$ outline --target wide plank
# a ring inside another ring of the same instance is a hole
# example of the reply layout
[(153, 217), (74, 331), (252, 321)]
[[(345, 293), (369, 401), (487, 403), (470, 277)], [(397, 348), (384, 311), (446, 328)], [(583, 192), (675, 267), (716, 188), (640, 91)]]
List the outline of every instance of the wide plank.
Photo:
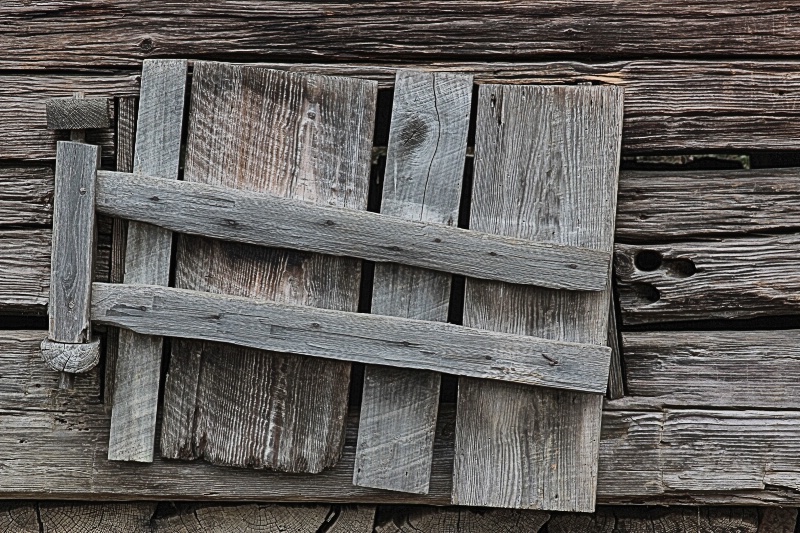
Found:
[[(418, 71), (397, 71), (382, 193), (381, 214), (451, 227), (457, 224), (466, 154), (473, 85), (472, 76)], [(426, 493), (429, 488), (433, 442), (440, 392), (441, 377), (436, 373), (369, 365), (365, 369), (361, 416), (353, 484), (389, 490)], [(452, 277), (443, 273), (395, 264), (376, 264), (374, 276), (371, 313), (445, 322), (448, 316)]]
[(0, 310), (5, 314), (18, 313), (45, 314), (49, 296), (52, 230), (48, 228), (36, 228), (34, 229), (0, 229)]
[(800, 281), (796, 267), (800, 244), (800, 237), (795, 234), (721, 239), (663, 244), (615, 245), (615, 269), (623, 325), (711, 319), (747, 318), (796, 314), (800, 301), (797, 297)]
[(0, 168), (0, 227), (7, 226), (49, 226), (52, 222), (52, 212), (54, 189), (54, 171), (52, 166), (12, 166)]
[[(109, 452), (109, 460), (152, 462), (164, 340), (158, 337), (138, 335), (126, 329), (119, 333), (115, 367)], [(154, 174), (165, 180), (177, 180), (179, 171), (187, 66), (186, 60), (147, 60), (142, 67), (142, 79), (133, 162), (134, 173)], [(172, 234), (167, 230), (138, 222), (128, 224), (123, 283), (143, 283), (168, 286), (172, 248)]]
[[(611, 253), (605, 251), (539, 242), (462, 229), (427, 220), (408, 220), (396, 214), (389, 216), (351, 209), (318, 207), (305, 201), (198, 183), (169, 181), (155, 177), (103, 171), (98, 177), (98, 211), (107, 215), (144, 222), (181, 233), (262, 246), (290, 249), (343, 257), (354, 257), (382, 263), (396, 263), (477, 278), (558, 289), (600, 291), (607, 289)], [(464, 126), (463, 142), (465, 153), (466, 126)]]
[[(176, 337), (231, 344), (243, 347), (346, 361), (425, 370), (563, 389), (602, 393), (606, 391), (610, 351), (608, 347), (487, 331), (445, 323), (300, 306), (189, 290), (143, 285), (93, 283), (91, 318), (97, 323), (129, 329), (143, 335)], [(213, 357), (225, 359), (222, 352)]]
[[(330, 207), (366, 208), (377, 91), (376, 83), (357, 79), (311, 76), (217, 63), (197, 62), (194, 66), (184, 180), (288, 197)], [(349, 391), (350, 363), (286, 354), (267, 355), (236, 347), (182, 341), (174, 344), (165, 390), (162, 454), (173, 458), (203, 458), (219, 464), (300, 472), (317, 472), (336, 463), (340, 456)], [(358, 260), (204, 239), (182, 235), (177, 245), (176, 287), (348, 311), (357, 311), (361, 264)]]
[[(421, 0), (400, 6), (387, 0), (366, 3), (294, 2), (244, 0), (237, 3), (234, 11), (225, 3), (175, 2), (143, 9), (121, 0), (93, 0), (82, 3), (79, 11), (58, 3), (13, 0), (4, 2), (0, 14), (6, 23), (3, 36), (16, 45), (0, 64), (5, 69), (117, 66), (135, 67), (149, 57), (215, 57), (228, 60), (254, 60), (280, 57), (298, 60), (356, 61), (445, 58), (469, 58), (530, 60), (535, 57), (582, 58), (700, 56), (769, 56), (797, 57), (795, 44), (800, 36), (800, 17), (790, 4), (777, 0), (747, 0), (733, 5), (726, 3), (658, 0), (644, 4), (633, 0), (576, 3), (564, 0), (535, 3), (506, 0), (473, 0), (458, 8), (448, 3)], [(38, 25), (36, 33), (29, 31), (32, 16)]]
[[(475, 147), (475, 168), (470, 225), (473, 229), (535, 240), (590, 247), (608, 251), (612, 249), (622, 115), (622, 91), (609, 87), (480, 86)], [(461, 378), (459, 383), (453, 502), (463, 505), (495, 506), (570, 511), (592, 511), (594, 507), (602, 396)], [(607, 344), (610, 290), (595, 293), (563, 291), (508, 285), (469, 278), (465, 288), (464, 325), (484, 329), (601, 345)]]
[(665, 171), (653, 172), (635, 171), (621, 172), (620, 177), (616, 232), (616, 241), (627, 243), (698, 240), (768, 232), (797, 232), (800, 226), (800, 168), (774, 168), (770, 169), (715, 171)]

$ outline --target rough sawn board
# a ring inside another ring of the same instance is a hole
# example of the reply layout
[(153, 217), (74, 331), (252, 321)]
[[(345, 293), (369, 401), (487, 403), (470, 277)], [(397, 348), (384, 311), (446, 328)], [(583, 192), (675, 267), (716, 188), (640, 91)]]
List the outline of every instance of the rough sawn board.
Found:
[[(295, 74), (220, 63), (197, 62), (194, 67), (185, 171), (185, 180), (276, 194), (322, 205), (366, 209), (377, 83), (362, 80)], [(349, 363), (282, 354), (265, 354), (246, 349), (181, 340), (174, 345), (166, 384), (161, 448), (164, 458), (204, 458), (212, 463), (295, 472), (318, 472), (338, 461), (343, 443), (350, 374)], [(360, 274), (360, 261), (182, 236), (177, 247), (176, 287), (356, 312)]]
[[(612, 250), (622, 119), (622, 90), (615, 88), (586, 86), (561, 87), (482, 85), (479, 92), (475, 150), (475, 167), (470, 227), (481, 231), (606, 250)], [(454, 473), (453, 502), (461, 505), (530, 508), (566, 511), (594, 511), (602, 396), (460, 378), (459, 382)], [(465, 299), (464, 326), (594, 344), (606, 344), (610, 292), (569, 292), (467, 279)]]

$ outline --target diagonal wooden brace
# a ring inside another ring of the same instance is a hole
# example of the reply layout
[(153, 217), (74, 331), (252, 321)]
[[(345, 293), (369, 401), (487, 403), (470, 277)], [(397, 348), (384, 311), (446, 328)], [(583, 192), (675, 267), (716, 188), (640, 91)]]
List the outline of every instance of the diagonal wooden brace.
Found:
[[(75, 142), (59, 142), (57, 148), (51, 266), (51, 280), (48, 309), (49, 321), (48, 338), (42, 342), (42, 358), (53, 369), (61, 372), (74, 373), (87, 372), (99, 362), (99, 341), (92, 338), (90, 317), (91, 285), (94, 266), (94, 253), (96, 237), (95, 214), (95, 186), (101, 151), (98, 146)], [(69, 376), (63, 376), (61, 386), (68, 389), (72, 380)]]

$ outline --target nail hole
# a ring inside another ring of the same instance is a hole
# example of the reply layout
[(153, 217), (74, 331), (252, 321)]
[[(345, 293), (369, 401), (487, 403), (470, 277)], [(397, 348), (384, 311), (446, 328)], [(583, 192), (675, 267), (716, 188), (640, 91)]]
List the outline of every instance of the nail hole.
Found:
[(630, 285), (636, 296), (645, 301), (652, 303), (659, 301), (661, 296), (659, 290), (654, 286), (648, 283), (632, 283)]
[(650, 250), (644, 250), (637, 253), (634, 262), (636, 268), (642, 271), (655, 271), (662, 265), (662, 255), (658, 252)]

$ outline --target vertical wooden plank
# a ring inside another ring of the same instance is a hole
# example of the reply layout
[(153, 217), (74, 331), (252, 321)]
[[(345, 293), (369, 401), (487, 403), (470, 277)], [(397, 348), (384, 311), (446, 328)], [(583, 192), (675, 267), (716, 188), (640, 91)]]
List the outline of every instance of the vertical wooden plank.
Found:
[(617, 324), (616, 307), (614, 296), (612, 294), (609, 299), (608, 337), (607, 341), (608, 345), (612, 349), (610, 366), (609, 370), (608, 387), (606, 396), (610, 399), (619, 399), (624, 397), (624, 378), (622, 364), (622, 359), (621, 346)]
[[(362, 209), (366, 207), (377, 83), (362, 80), (305, 75), (218, 63), (198, 62), (194, 68), (185, 179), (282, 195), (318, 204)], [(287, 354), (268, 353), (208, 343), (181, 341), (174, 344), (166, 385), (161, 445), (163, 457), (182, 458), (202, 457), (212, 463), (295, 472), (317, 472), (336, 463), (341, 453), (349, 387), (350, 364)], [(178, 287), (356, 312), (361, 264), (356, 260), (236, 244), (182, 236), (177, 249), (176, 283)]]
[[(116, 170), (120, 172), (132, 172), (136, 122), (136, 97), (119, 97), (118, 102), (116, 133)], [(125, 252), (127, 240), (127, 220), (114, 218), (112, 222), (112, 235), (110, 272), (109, 283), (122, 283), (124, 279)], [(108, 328), (106, 340), (104, 402), (107, 408), (111, 409), (114, 390), (114, 381), (119, 341), (119, 328)]]
[[(472, 229), (536, 240), (612, 251), (622, 114), (622, 90), (604, 87), (550, 87), (482, 85), (479, 92), (471, 224)], [(470, 379), (460, 379), (459, 386), (452, 502), (456, 504), (590, 512), (594, 506), (602, 396)], [(468, 326), (567, 341), (606, 344), (610, 291), (597, 293), (560, 291), (467, 279), (464, 324)]]
[[(135, 334), (128, 330), (121, 330), (119, 337), (108, 456), (109, 460), (152, 462), (162, 354), (163, 338)], [(171, 179), (178, 178), (187, 67), (187, 60), (146, 60), (143, 65), (134, 157), (134, 172)], [(167, 285), (169, 281), (172, 233), (146, 224), (131, 222), (128, 228), (124, 283)]]
[[(472, 91), (472, 76), (400, 70), (397, 74), (388, 147), (381, 212), (396, 217), (455, 226), (458, 220), (458, 211), (465, 158)], [(432, 372), (368, 365), (365, 370), (362, 406), (353, 483), (359, 486), (426, 494), (429, 487), (434, 433), (438, 408), (440, 375)], [(372, 313), (435, 321), (447, 321), (451, 281), (449, 274), (394, 264), (375, 264)]]
[(56, 343), (79, 344), (91, 341), (91, 324), (89, 315), (96, 237), (95, 212), (94, 206), (96, 173), (100, 162), (100, 147), (74, 142), (59, 142), (57, 146), (57, 158), (56, 162), (51, 265), (51, 284), (48, 310), (49, 322), (48, 340)]

